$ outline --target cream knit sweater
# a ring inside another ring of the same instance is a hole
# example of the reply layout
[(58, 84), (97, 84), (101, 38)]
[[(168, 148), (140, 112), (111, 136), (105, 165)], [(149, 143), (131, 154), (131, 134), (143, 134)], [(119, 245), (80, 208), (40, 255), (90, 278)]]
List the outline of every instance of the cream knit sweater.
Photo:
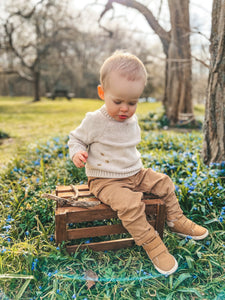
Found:
[(87, 113), (80, 126), (70, 133), (68, 142), (70, 158), (72, 159), (77, 152), (81, 150), (88, 152), (88, 157), (86, 165), (86, 175), (89, 177), (112, 178), (123, 178), (131, 176), (137, 173), (142, 167), (142, 163), (140, 158), (141, 154), (137, 151), (136, 146), (141, 140), (140, 135), (140, 128), (139, 128), (136, 115), (134, 115), (129, 119), (128, 119), (123, 122), (118, 122), (109, 116), (104, 105), (99, 110)]

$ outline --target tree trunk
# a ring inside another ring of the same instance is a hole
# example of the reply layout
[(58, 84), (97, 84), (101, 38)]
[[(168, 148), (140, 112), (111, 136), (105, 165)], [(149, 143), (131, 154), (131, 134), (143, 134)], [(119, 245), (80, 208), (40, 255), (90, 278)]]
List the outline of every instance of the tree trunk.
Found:
[(171, 123), (175, 124), (179, 119), (179, 114), (188, 114), (189, 118), (193, 116), (192, 94), (191, 73), (191, 53), (189, 37), (190, 33), (189, 14), (189, 0), (168, 0), (171, 23), (171, 37), (168, 51), (166, 71), (166, 82), (164, 100), (164, 105), (166, 110), (166, 114)]
[(40, 73), (39, 71), (35, 71), (34, 74), (34, 98), (33, 102), (41, 101), (40, 100)]
[(225, 4), (225, 0), (214, 0), (213, 3), (212, 18), (211, 41), (210, 50), (211, 58), (206, 104), (204, 131), (203, 160), (207, 164), (214, 162), (220, 163), (225, 160), (225, 74)]
[(108, 0), (105, 6), (105, 10), (100, 14), (100, 20), (108, 10), (112, 9), (112, 3), (118, 3), (122, 5), (136, 9), (145, 17), (149, 25), (159, 37), (162, 43), (163, 49), (167, 59), (165, 69), (165, 89), (163, 102), (167, 116), (171, 123), (174, 124), (179, 120), (179, 114), (185, 114), (192, 118), (193, 118), (191, 73), (191, 52), (189, 38), (190, 34), (189, 15), (189, 0), (168, 0), (171, 22), (171, 31), (169, 32), (165, 31), (160, 25), (148, 7), (135, 0)]

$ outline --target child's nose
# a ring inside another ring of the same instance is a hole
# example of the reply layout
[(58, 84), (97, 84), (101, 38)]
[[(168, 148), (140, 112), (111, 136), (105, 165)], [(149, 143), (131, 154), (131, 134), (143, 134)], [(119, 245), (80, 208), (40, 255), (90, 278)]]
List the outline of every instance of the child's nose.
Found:
[(127, 104), (124, 103), (124, 105), (123, 103), (120, 109), (123, 113), (124, 112), (128, 111), (128, 109), (129, 109)]

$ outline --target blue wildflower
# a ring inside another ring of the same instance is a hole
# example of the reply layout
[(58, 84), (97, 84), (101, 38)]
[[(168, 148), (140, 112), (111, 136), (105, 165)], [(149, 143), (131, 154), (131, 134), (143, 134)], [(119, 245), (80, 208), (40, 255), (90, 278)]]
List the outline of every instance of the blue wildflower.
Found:
[(11, 227), (11, 225), (7, 225), (3, 226), (3, 229), (7, 229), (6, 230), (7, 233)]
[(54, 141), (57, 143), (60, 141), (59, 137), (54, 137), (53, 140)]
[(34, 162), (35, 167), (36, 166), (40, 165), (40, 159), (39, 159), (35, 161)]
[(6, 222), (9, 222), (7, 223), (14, 221), (14, 219), (12, 219), (11, 215), (8, 215), (7, 220), (6, 218)]
[(34, 271), (36, 268), (36, 263), (34, 262), (32, 262), (31, 270)]
[(223, 222), (223, 217), (221, 215), (219, 218), (219, 222)]

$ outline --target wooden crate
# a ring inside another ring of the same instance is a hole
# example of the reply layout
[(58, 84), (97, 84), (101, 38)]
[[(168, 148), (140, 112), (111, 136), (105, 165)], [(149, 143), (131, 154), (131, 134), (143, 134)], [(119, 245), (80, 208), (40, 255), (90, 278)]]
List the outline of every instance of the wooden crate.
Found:
[[(100, 203), (99, 205), (92, 207), (85, 208), (68, 206), (57, 207), (55, 213), (55, 236), (57, 245), (63, 241), (68, 241), (80, 239), (114, 235), (128, 232), (121, 224), (116, 224), (108, 225), (69, 229), (67, 225), (71, 223), (78, 224), (84, 222), (88, 222), (112, 219), (113, 218), (117, 218), (117, 213), (114, 211), (107, 205)], [(163, 232), (165, 221), (165, 205), (163, 201), (159, 199), (149, 199), (149, 196), (145, 195), (143, 200), (146, 205), (146, 214), (149, 222), (158, 232), (161, 238), (163, 238)], [(70, 253), (74, 252), (78, 247), (81, 248), (89, 247), (96, 251), (115, 250), (132, 246), (134, 242), (133, 238), (124, 238), (122, 239), (110, 240), (92, 243), (67, 246), (67, 251)], [(75, 194), (70, 186), (56, 186), (56, 195), (60, 197), (67, 198)], [(87, 185), (80, 185), (75, 187), (79, 190), (79, 197), (88, 197), (90, 202), (97, 200), (90, 192)]]

